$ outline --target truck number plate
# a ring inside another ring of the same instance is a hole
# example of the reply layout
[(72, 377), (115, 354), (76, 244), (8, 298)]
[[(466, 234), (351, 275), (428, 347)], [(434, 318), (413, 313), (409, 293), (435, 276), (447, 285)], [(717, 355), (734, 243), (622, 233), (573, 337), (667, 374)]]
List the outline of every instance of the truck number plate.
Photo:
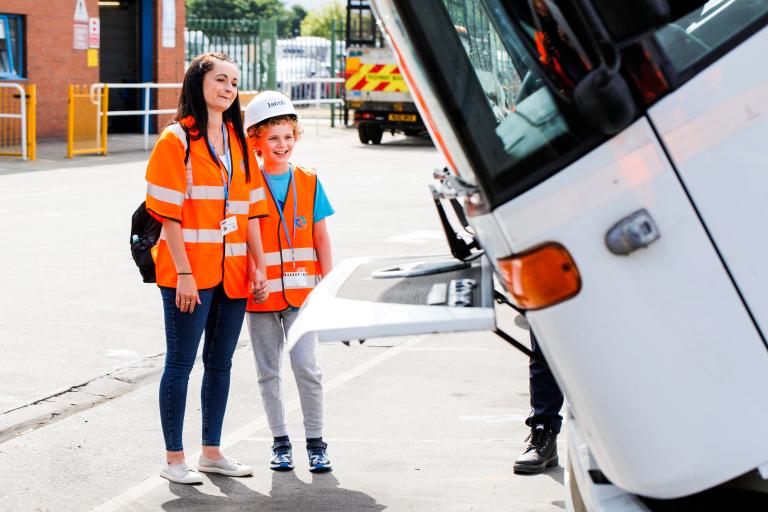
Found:
[(390, 113), (388, 116), (388, 121), (395, 121), (414, 122), (417, 120), (416, 115), (412, 114), (394, 114)]

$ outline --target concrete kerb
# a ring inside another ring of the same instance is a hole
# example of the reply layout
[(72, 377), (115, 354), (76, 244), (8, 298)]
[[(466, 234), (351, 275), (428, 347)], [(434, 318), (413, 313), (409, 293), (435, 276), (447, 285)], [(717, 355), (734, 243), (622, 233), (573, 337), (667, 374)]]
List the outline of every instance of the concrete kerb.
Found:
[[(92, 408), (126, 394), (149, 381), (156, 379), (162, 373), (165, 353), (163, 352), (134, 360), (111, 371), (70, 387), (54, 392), (25, 404), (19, 405), (0, 413), (0, 444), (17, 437), (62, 420), (81, 411)], [(239, 339), (237, 350), (250, 347), (248, 338)]]

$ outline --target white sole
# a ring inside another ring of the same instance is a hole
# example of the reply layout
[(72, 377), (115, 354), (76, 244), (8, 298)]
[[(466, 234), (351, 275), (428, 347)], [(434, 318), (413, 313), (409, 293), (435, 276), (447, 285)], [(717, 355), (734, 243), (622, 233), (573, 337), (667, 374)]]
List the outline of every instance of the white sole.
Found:
[(248, 470), (232, 471), (219, 468), (216, 467), (198, 466), (198, 471), (210, 473), (214, 473), (221, 474), (227, 476), (237, 477), (248, 476), (253, 474), (253, 469)]
[(190, 485), (203, 483), (202, 477), (198, 480), (199, 479), (187, 480), (183, 480), (173, 476), (167, 472), (160, 470), (160, 476), (172, 482), (181, 484), (185, 484)]

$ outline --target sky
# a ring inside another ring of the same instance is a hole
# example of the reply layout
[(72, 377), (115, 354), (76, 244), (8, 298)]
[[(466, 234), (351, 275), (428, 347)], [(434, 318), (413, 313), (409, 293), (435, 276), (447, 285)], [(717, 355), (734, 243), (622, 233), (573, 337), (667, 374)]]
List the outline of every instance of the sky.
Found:
[[(302, 6), (309, 11), (317, 8), (329, 3), (330, 0), (283, 0), (283, 3), (288, 6), (292, 5), (297, 4)], [(347, 2), (342, 1), (343, 5)]]

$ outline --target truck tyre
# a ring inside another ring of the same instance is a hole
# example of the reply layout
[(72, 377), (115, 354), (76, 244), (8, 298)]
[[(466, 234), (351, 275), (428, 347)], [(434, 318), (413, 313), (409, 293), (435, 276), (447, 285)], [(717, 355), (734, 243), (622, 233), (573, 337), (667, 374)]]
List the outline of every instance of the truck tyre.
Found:
[(358, 128), (358, 133), (359, 139), (362, 144), (366, 145), (369, 143), (370, 139), (367, 127), (364, 125), (359, 125)]
[(568, 464), (569, 480), (569, 491), (571, 496), (571, 500), (573, 507), (574, 512), (587, 512), (587, 509), (585, 505), (580, 491), (578, 487), (578, 483), (573, 475), (573, 469), (572, 465), (569, 460)]
[(383, 133), (383, 128), (374, 125), (369, 127), (368, 131), (368, 135), (372, 143), (376, 145), (380, 144), (382, 139)]

